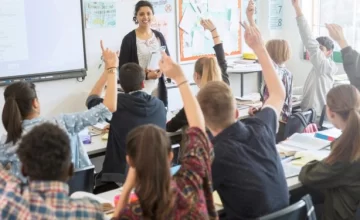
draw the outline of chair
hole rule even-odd
[[[316,117],[316,113],[314,109],[310,109],[305,111],[295,113],[290,116],[286,124],[284,129],[283,140],[287,139],[289,137],[295,133],[303,133],[306,127],[310,124],[315,123]]]
[[[79,191],[83,191],[91,193],[93,193],[94,185],[94,166],[92,165],[90,166],[75,170],[74,174],[68,182],[69,188],[69,192],[70,196],[73,192]]]
[[[318,123],[318,127],[320,131],[329,129],[335,127],[328,121],[326,113],[326,105],[325,105],[322,110],[320,118]]]
[[[309,195],[306,195],[298,202],[283,209],[278,211],[259,218],[259,220],[307,220],[305,219],[312,220],[316,220],[316,216],[314,210],[313,204]]]

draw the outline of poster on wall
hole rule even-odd
[[[116,1],[99,1],[87,0],[89,1],[85,1],[84,6],[85,18],[85,22],[86,28],[112,28],[116,27]]]
[[[174,18],[174,5],[172,0],[150,0],[154,8],[155,14],[154,13],[154,18],[152,21],[151,28],[160,32],[163,34],[167,42],[168,42],[172,39],[169,36],[170,31],[169,30],[169,22],[173,20]]]
[[[283,0],[269,0],[269,20],[268,18],[269,25],[269,29],[272,30],[281,30],[283,27]]]

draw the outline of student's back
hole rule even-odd
[[[102,182],[121,182],[124,180],[124,176],[126,169],[126,159],[125,140],[128,133],[133,129],[139,126],[149,124],[153,124],[165,129],[166,123],[166,110],[162,101],[161,100],[142,91],[145,76],[144,72],[140,66],[134,63],[127,63],[129,64],[124,64],[120,71],[120,84],[125,92],[118,94],[117,110],[113,114],[113,116],[110,122],[110,129],[104,162],[101,177]],[[104,101],[103,99],[94,94],[89,96],[87,103],[87,107],[90,108]]]
[[[159,99],[141,91],[137,91],[130,94],[118,94],[118,108],[110,122],[110,127],[105,159],[103,165],[102,181],[112,181],[117,182],[121,180],[126,168],[126,151],[125,142],[127,134],[133,129],[139,126],[147,124],[153,124],[165,129],[166,121],[166,111],[163,102]]]

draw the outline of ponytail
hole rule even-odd
[[[22,132],[22,119],[20,111],[17,103],[14,97],[10,97],[5,100],[5,102],[2,115],[2,119],[4,127],[7,132],[7,136],[6,143],[12,142],[14,144],[20,139]]]
[[[345,129],[342,131],[342,135],[335,141],[333,143],[332,147],[332,151],[326,161],[329,164],[333,164],[338,161],[354,162],[359,160],[360,158],[360,115],[358,109],[353,109],[348,112]]]
[[[215,57],[201,57],[195,64],[195,72],[196,72],[201,75],[201,80],[200,87],[202,87],[207,83],[211,81],[222,81],[222,77],[221,72],[219,66]]]

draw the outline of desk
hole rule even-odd
[[[244,74],[257,73],[258,75],[258,91],[260,91],[262,82],[262,72],[261,65],[259,64],[238,64],[233,67],[228,67],[227,72],[230,74],[240,74],[240,96],[243,96],[244,94]]]

